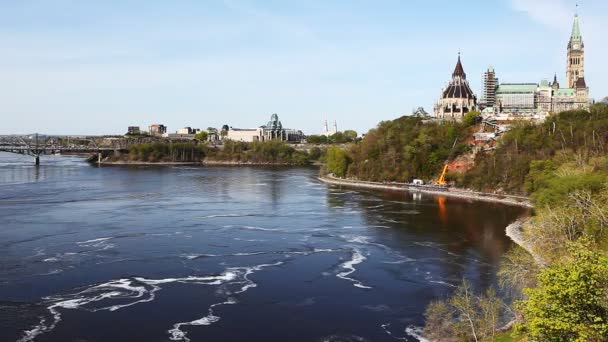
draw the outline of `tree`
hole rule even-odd
[[[202,141],[206,141],[208,136],[208,132],[204,131],[199,131],[195,136],[195,138]]]
[[[605,341],[608,334],[608,258],[594,251],[589,240],[583,239],[577,242],[568,244],[568,249],[572,253],[572,257],[543,269],[537,276],[538,287],[525,289],[528,299],[518,303],[525,317],[525,322],[519,327],[530,335],[532,339],[540,341]]]
[[[479,122],[480,122],[481,117],[481,113],[477,111],[471,111],[464,115],[462,120],[465,126],[471,126]]]
[[[328,149],[327,154],[327,167],[330,172],[339,177],[343,177],[347,174],[348,167],[351,161],[349,157],[346,152],[342,149],[336,146],[333,146]]]
[[[478,341],[486,339],[493,340],[495,334],[501,321],[505,317],[504,304],[501,299],[496,296],[496,292],[490,288],[484,294],[476,295],[467,280],[463,280],[462,284],[458,287],[452,296],[445,300],[432,302],[425,310],[425,320],[424,335],[429,339],[441,341]]]
[[[354,130],[345,130],[343,133],[344,139],[349,142],[354,142],[357,138],[358,135],[356,131]]]
[[[444,340],[448,337],[455,337],[456,335],[453,319],[454,313],[452,308],[444,301],[440,300],[431,302],[427,307],[424,313],[425,321],[425,326],[423,332],[424,337],[431,340],[436,341]]]

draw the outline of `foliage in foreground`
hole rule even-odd
[[[569,259],[563,260],[544,269],[537,275],[538,287],[529,288],[524,291],[528,298],[518,303],[526,320],[521,324],[521,329],[526,332],[532,340],[541,341],[573,341],[582,342],[605,341],[608,337],[608,258],[592,250],[593,246],[589,241],[584,240],[576,243],[570,243],[568,248],[572,255]]]
[[[440,341],[480,341],[485,339],[492,340],[496,334],[504,316],[505,305],[492,288],[488,289],[485,294],[476,295],[467,281],[463,279],[463,282],[449,299],[432,302],[425,311],[426,324],[424,330],[425,337]]]

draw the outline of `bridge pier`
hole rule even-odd
[[[98,152],[98,162],[97,160],[98,165],[101,165],[102,159],[102,153],[100,152]]]
[[[40,165],[40,159],[39,155],[36,155],[35,158],[35,165],[38,166]]]

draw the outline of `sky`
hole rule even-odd
[[[501,82],[539,82],[557,75],[561,85],[565,84],[566,50],[577,2],[569,0],[475,0],[469,1],[419,0],[263,0],[178,0],[172,1],[150,0],[0,0],[0,134],[34,133],[61,134],[123,134],[129,125],[146,128],[153,123],[166,124],[171,133],[185,126],[200,128],[230,126],[241,128],[257,127],[266,123],[272,113],[277,113],[285,127],[303,130],[307,134],[320,134],[324,120],[337,121],[339,130],[353,129],[363,134],[382,121],[408,115],[419,105],[431,112],[442,88],[450,80],[459,50],[471,87],[480,96],[482,74],[490,64],[494,67]],[[608,24],[608,0],[580,0],[578,9],[586,55],[585,75],[591,97],[598,100],[608,95]]]

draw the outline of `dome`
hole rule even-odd
[[[279,121],[278,115],[275,113],[276,114],[272,114],[270,120],[266,126],[267,129],[275,130],[280,129],[278,130],[282,129],[282,125],[281,121]]]

